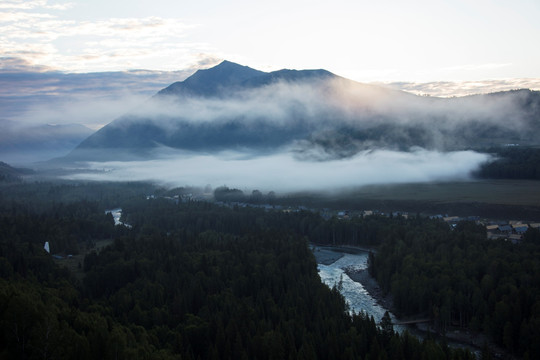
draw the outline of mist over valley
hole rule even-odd
[[[500,161],[534,169],[540,122],[540,93],[524,89],[463,97],[443,98],[420,96],[379,85],[359,83],[323,70],[284,70],[265,72],[228,61],[223,61],[214,67],[197,71],[183,80],[175,82],[147,97],[137,96],[126,102],[132,109],[111,121],[106,117],[124,107],[118,105],[92,106],[92,101],[82,107],[80,99],[73,102],[74,106],[60,105],[72,116],[73,124],[54,124],[54,101],[47,111],[34,111],[32,121],[26,125],[10,120],[2,120],[0,152],[8,163],[30,167],[64,179],[83,181],[149,181],[168,186],[230,186],[249,191],[256,189],[286,193],[304,191],[336,191],[376,184],[398,184],[461,181],[487,177],[508,178],[508,173],[519,173],[518,178],[537,179],[536,171],[510,170],[506,164],[502,175]],[[167,79],[163,73],[112,73],[111,81],[136,87],[136,76],[146,77],[154,82],[143,89],[147,93],[161,81]],[[100,77],[84,76],[58,78],[76,84],[78,78],[88,82],[87,88],[96,93],[103,82]],[[95,111],[106,125],[94,131],[75,122],[84,122]],[[50,124],[39,125],[38,114]],[[109,104],[120,94],[114,91]],[[522,149],[534,151],[526,157]],[[514,147],[520,154],[508,154]],[[71,99],[65,91],[62,97]]]
[[[359,83],[338,76],[324,70],[282,70],[268,73],[225,61],[212,68],[198,71],[186,79],[166,87],[128,113],[114,120],[91,135],[66,156],[55,161],[55,166],[85,166],[94,171],[68,175],[69,179],[118,180],[148,180],[175,185],[219,186],[224,184],[250,189],[256,188],[289,191],[335,189],[374,184],[466,180],[483,165],[497,158],[486,149],[505,147],[510,144],[535,145],[538,141],[536,134],[540,128],[540,94],[534,91],[520,90],[458,98],[438,98],[418,96],[384,87]]]

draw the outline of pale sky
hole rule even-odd
[[[336,74],[362,82],[418,82],[506,80],[511,79],[540,79],[540,0],[380,0],[288,1],[276,0],[262,3],[253,1],[103,0],[0,0],[0,60],[7,58],[12,62],[68,72],[121,71],[135,69],[162,70],[184,70],[213,65],[223,58],[261,70],[324,68]]]

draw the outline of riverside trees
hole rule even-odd
[[[451,325],[486,333],[498,344],[512,353],[531,358],[539,358],[540,322],[540,279],[537,275],[540,270],[540,233],[537,228],[529,230],[521,244],[515,244],[502,240],[487,240],[484,228],[473,223],[461,223],[452,231],[442,222],[426,219],[416,224],[407,223],[383,237],[375,256],[370,257],[370,270],[385,291],[392,293],[396,309],[401,315],[430,314],[443,334]]]

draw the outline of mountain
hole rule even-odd
[[[4,120],[0,120],[0,159],[6,160],[12,163],[29,163],[39,161],[43,161],[51,158],[60,156],[72,150],[90,135],[94,133],[94,131],[80,124],[69,124],[55,125],[51,124],[37,125],[29,125],[21,126],[12,121]]]
[[[47,160],[53,157],[61,156],[72,150],[94,132],[92,130],[82,125],[76,124],[54,125],[49,124],[41,125],[27,125],[23,126],[19,125],[13,121],[5,120],[0,120],[0,159],[14,163],[29,163]]]
[[[24,176],[33,174],[34,172],[33,170],[24,168],[16,168],[4,162],[0,162],[0,182],[18,181]]]
[[[136,110],[113,121],[83,141],[66,159],[102,161],[114,159],[144,159],[157,157],[172,150],[194,151],[203,153],[232,150],[253,154],[274,152],[285,148],[296,153],[299,158],[321,160],[348,157],[362,151],[378,148],[405,150],[416,147],[445,151],[483,147],[510,143],[539,144],[536,134],[540,128],[540,94],[534,91],[522,90],[450,99],[423,97],[379,86],[360,83],[340,77],[325,70],[284,70],[264,72],[230,62],[226,61],[212,68],[198,71],[184,81],[174,83],[161,91]]]
[[[249,67],[236,64],[225,60],[218,65],[210,69],[199,70],[194,74],[185,80],[180,82],[176,82],[164,89],[158,92],[158,96],[169,95],[180,96],[178,95],[215,96],[225,91],[233,89],[250,79],[261,77],[267,73],[253,69]]]

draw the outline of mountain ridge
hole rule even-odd
[[[323,69],[309,70],[283,70],[265,72],[228,61],[224,61],[215,67],[198,71],[183,81],[173,83],[156,94],[145,107],[115,120],[86,139],[68,155],[67,159],[103,161],[108,157],[99,153],[106,150],[124,153],[127,158],[145,159],[155,157],[159,148],[201,152],[229,151],[270,152],[286,147],[302,158],[322,160],[354,156],[358,152],[376,148],[389,148],[401,150],[417,147],[446,151],[517,142],[529,144],[537,142],[532,134],[540,128],[540,93],[528,90],[450,99],[423,97],[375,85],[359,83],[336,75]]]
[[[38,161],[45,161],[53,157],[61,156],[75,148],[83,141],[95,132],[81,124],[47,124],[21,125],[13,121],[0,119],[0,157],[4,160],[18,164],[26,164]]]
[[[225,60],[213,68],[199,70],[183,81],[178,81],[159,91],[156,95],[180,95],[178,94],[206,96],[217,95],[222,88],[238,85],[243,81],[253,77],[260,76],[267,73]]]

